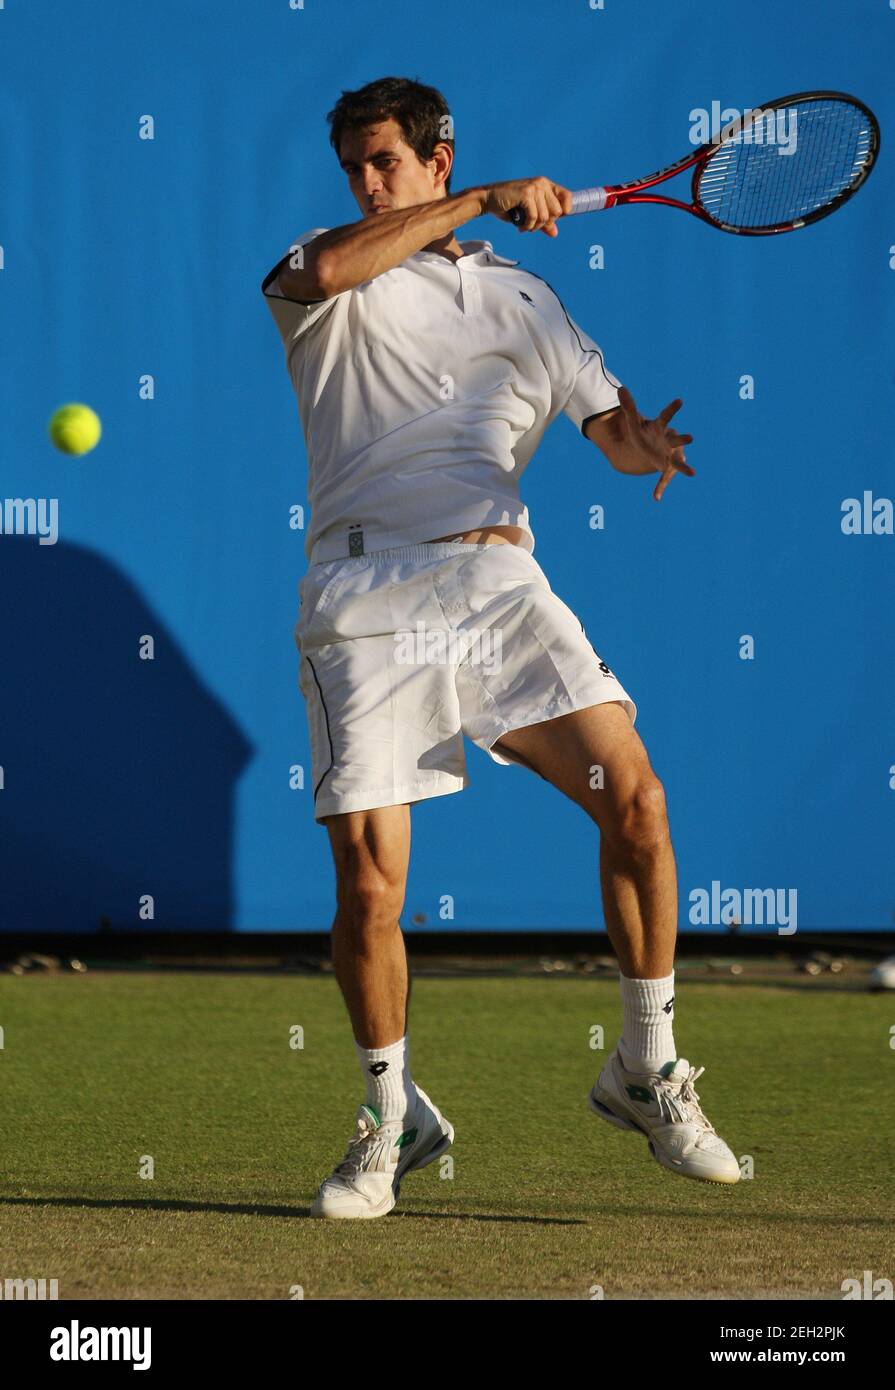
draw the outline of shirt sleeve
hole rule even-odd
[[[283,261],[274,266],[261,283],[262,292],[273,317],[287,353],[299,338],[320,319],[327,315],[342,295],[352,292],[347,290],[330,298],[303,302],[287,297],[280,286],[278,273]],[[314,228],[304,233],[291,244],[285,256],[290,256],[299,248],[307,245],[328,228]]]
[[[587,334],[567,315],[571,333],[572,344],[571,348],[576,365],[576,376],[571,395],[562,410],[582,433],[591,419],[618,407],[618,388],[622,383],[606,368],[602,351],[593,339]]]

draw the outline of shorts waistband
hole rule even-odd
[[[412,561],[422,561],[433,558],[445,557],[455,554],[493,548],[494,543],[473,543],[462,541],[439,541],[414,543],[369,552],[369,558],[379,562],[391,561],[397,559]]]
[[[461,541],[440,542],[421,542],[367,551],[359,555],[344,555],[313,563],[310,568],[318,566],[353,563],[362,566],[368,563],[380,564],[393,563],[397,560],[419,563],[438,558],[447,558],[454,555],[494,548],[502,548],[500,543],[473,543]]]

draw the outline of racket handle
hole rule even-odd
[[[604,186],[577,191],[573,193],[571,214],[575,214],[601,210],[605,209],[607,202],[607,190]]]
[[[605,187],[597,187],[574,192],[572,196],[572,206],[570,215],[602,210],[606,207],[607,191]],[[525,211],[521,206],[517,206],[508,213],[508,220],[518,227],[525,219]]]

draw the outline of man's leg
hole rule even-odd
[[[356,1042],[365,1049],[383,1049],[406,1036],[409,978],[404,939],[398,923],[405,899],[410,847],[410,806],[406,804],[326,817],[336,875],[337,910],[332,930],[332,953],[335,972],[350,1016]]]
[[[365,1104],[358,1110],[358,1129],[345,1158],[319,1187],[311,1207],[311,1215],[333,1219],[357,1219],[383,1216],[394,1207],[404,1174],[432,1162],[452,1144],[454,1129],[411,1078],[407,1029],[409,974],[399,919],[405,897],[410,841],[410,805],[406,804],[325,818],[336,869],[338,907],[333,927],[333,959],[337,978],[347,1006],[366,1088]]]
[[[653,772],[645,748],[622,705],[610,701],[504,734],[497,747],[510,753],[581,806],[600,828],[600,875],[607,930],[624,976],[643,979],[667,977],[673,968],[677,912],[677,880],[662,783]]]
[[[739,1181],[738,1161],[702,1112],[694,1085],[702,1071],[676,1055],[672,1029],[674,997],[673,966],[677,903],[676,874],[662,786],[651,767],[646,752],[622,705],[608,702],[508,733],[499,744],[583,807],[601,831],[600,867],[606,925],[620,964],[624,1022],[622,1038],[602,1070],[588,1100],[593,1110],[616,1127],[647,1134],[651,1155],[666,1168],[681,1175],[726,1185]]]
[[[624,1027],[617,1051],[627,1069],[652,1074],[676,1060],[673,1024],[674,980],[673,971],[677,907],[676,873],[662,785],[650,766],[646,751],[621,703],[607,702],[505,734],[499,744],[584,808],[600,828],[600,876],[607,931],[620,964]]]

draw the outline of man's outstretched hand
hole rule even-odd
[[[620,410],[613,418],[614,433],[612,465],[625,473],[642,474],[659,471],[661,476],[653,492],[654,500],[660,500],[671,479],[679,472],[689,476],[695,476],[695,470],[686,463],[684,446],[694,441],[691,434],[681,434],[669,427],[669,422],[684,403],[679,399],[673,400],[652,421],[641,415],[629,390],[622,385],[618,391]]]

